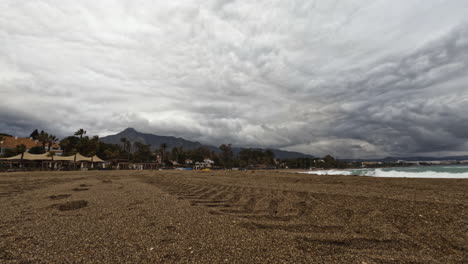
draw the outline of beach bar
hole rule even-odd
[[[1,169],[13,171],[18,170],[35,170],[39,169],[44,170],[76,170],[99,169],[103,169],[107,167],[107,162],[103,160],[96,155],[89,157],[84,156],[79,153],[68,156],[57,156],[50,152],[42,154],[33,154],[25,152],[12,157],[0,159]]]

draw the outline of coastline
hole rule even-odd
[[[332,176],[336,175],[370,177],[395,178],[411,178],[428,179],[432,178],[439,179],[468,179],[468,166],[444,166],[422,167],[396,167],[376,168],[332,169],[318,169],[298,172],[298,173],[318,175],[325,175]]]

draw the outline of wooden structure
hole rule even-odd
[[[79,153],[69,156],[56,156],[52,153],[36,154],[32,154],[25,152],[12,157],[0,159],[0,169],[13,170],[35,170],[39,169],[44,170],[81,170],[106,168],[107,162],[96,156],[90,157],[85,157]]]

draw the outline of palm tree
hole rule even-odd
[[[60,141],[60,145],[63,150],[64,156],[65,154],[70,152],[70,149],[69,148],[71,144],[70,145],[70,140],[67,136],[67,138],[65,138]]]
[[[168,147],[166,143],[162,143],[160,146],[161,158],[161,162],[164,162],[165,161],[164,157],[166,152],[167,147]]]
[[[75,132],[74,135],[76,136],[80,136],[80,141],[85,133],[86,135],[86,131],[83,129],[81,128]]]
[[[42,146],[45,152],[45,147],[49,140],[49,135],[43,131],[42,130],[38,136],[37,135],[37,140],[42,143]]]
[[[55,152],[51,152],[51,154],[50,152],[48,156],[50,156],[52,161],[54,160],[54,156],[56,155]]]
[[[24,154],[26,150],[26,146],[23,144],[16,146],[16,151],[17,153],[21,153],[21,161],[23,160]]]
[[[127,152],[128,160],[130,159],[130,154],[131,142],[125,138],[121,138],[120,140],[123,144],[123,148],[124,152]]]
[[[35,140],[36,140],[38,135],[39,135],[39,133],[37,129],[36,129],[30,134],[30,138],[31,138]]]
[[[48,149],[47,151],[49,152],[52,145],[58,141],[58,138],[57,137],[53,135],[49,135],[47,141],[48,145]]]
[[[121,138],[120,140],[122,143],[122,147],[124,151],[126,151],[127,139],[124,137],[125,138]]]
[[[79,146],[79,151],[80,153],[83,152],[83,141],[82,139],[84,134],[86,134],[86,131],[82,128],[81,128],[74,133],[75,136],[79,136],[80,137]]]
[[[99,151],[99,136],[95,135],[97,136],[93,136],[92,141],[94,145],[94,151],[96,155]]]

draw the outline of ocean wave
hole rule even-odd
[[[314,171],[302,172],[303,173],[311,174],[322,175],[353,175],[353,173],[352,171],[340,170],[322,170],[318,171]]]
[[[459,173],[441,172],[430,171],[418,172],[397,171],[393,170],[387,171],[380,169],[373,170],[327,170],[313,171],[303,172],[308,174],[325,175],[354,175],[359,176],[382,177],[409,178],[440,178],[463,179],[468,178],[468,172]]]

